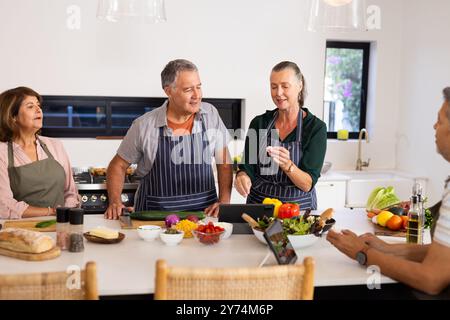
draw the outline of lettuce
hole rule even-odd
[[[370,195],[366,204],[366,209],[369,211],[376,209],[382,210],[398,204],[402,201],[395,195],[394,187],[390,186],[386,188],[382,187],[378,187],[373,190]]]

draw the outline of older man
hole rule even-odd
[[[142,176],[135,200],[135,210],[192,211],[204,210],[207,215],[217,215],[219,203],[229,203],[232,184],[232,168],[227,145],[229,140],[228,133],[215,107],[210,104],[202,102],[202,89],[197,67],[189,61],[180,59],[169,62],[161,73],[162,86],[169,99],[162,106],[140,117],[134,121],[107,170],[107,185],[110,202],[105,215],[107,219],[117,219],[123,206],[120,198],[126,169],[132,164],[137,163],[137,174]],[[216,160],[218,177],[219,199],[217,195],[211,160],[213,156]]]
[[[387,244],[371,234],[366,234],[359,237],[349,230],[344,230],[340,233],[330,231],[326,239],[352,259],[356,259],[361,265],[376,265],[380,267],[382,273],[389,277],[421,291],[433,295],[438,294],[450,286],[450,187],[449,178],[447,181],[441,206],[432,243],[428,245],[398,244]],[[450,86],[444,90],[445,101],[438,114],[438,119],[435,125],[437,151],[450,163]],[[446,291],[444,294],[446,298],[450,298],[450,292]]]

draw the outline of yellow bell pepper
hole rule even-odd
[[[283,203],[279,200],[275,198],[266,198],[263,200],[263,204],[273,204],[274,206],[273,216],[276,218],[278,217],[278,211],[280,207]]]

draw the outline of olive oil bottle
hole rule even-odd
[[[423,244],[424,215],[423,204],[421,203],[422,199],[421,188],[420,186],[415,185],[413,190],[413,194],[411,198],[411,207],[409,211],[408,216],[407,234],[406,239],[407,243],[418,244]]]

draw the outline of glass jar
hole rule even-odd
[[[83,227],[84,210],[79,208],[74,208],[69,210],[70,231],[69,244],[69,252],[80,252],[84,251]]]
[[[71,209],[64,207],[58,207],[56,210],[56,243],[58,247],[62,250],[67,250],[69,247],[69,226],[70,228],[69,221],[69,210]]]

